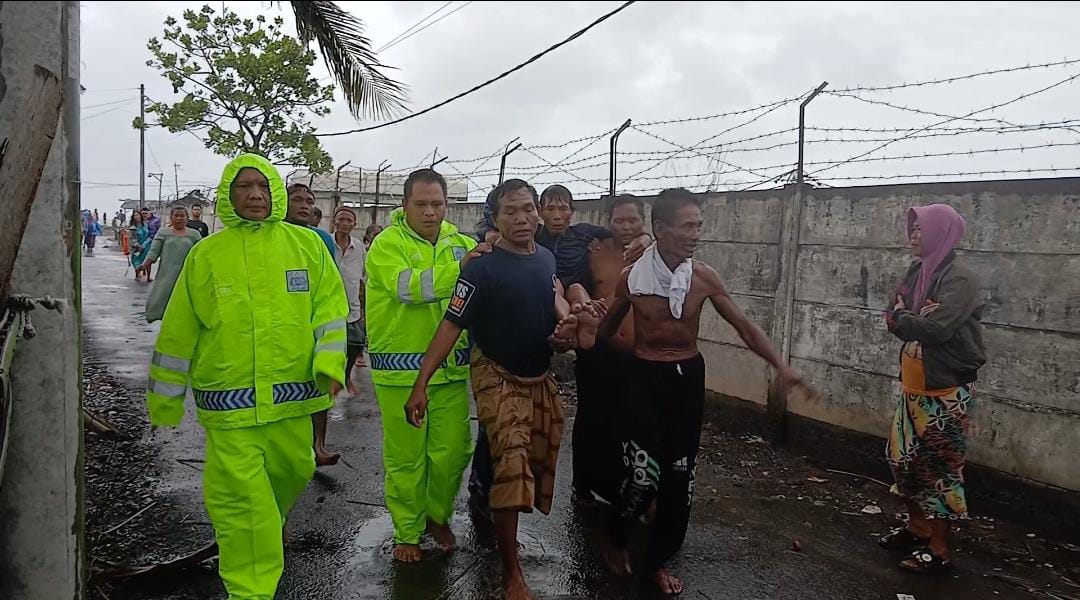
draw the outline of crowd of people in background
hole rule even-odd
[[[394,524],[394,559],[408,563],[425,559],[419,540],[428,534],[446,551],[457,546],[450,517],[465,471],[471,460],[470,507],[493,524],[502,561],[504,594],[511,600],[531,598],[518,555],[518,514],[551,511],[565,418],[551,363],[554,353],[574,351],[578,402],[572,437],[573,501],[604,516],[601,555],[615,574],[640,572],[666,594],[682,593],[684,583],[666,568],[685,540],[691,512],[705,398],[705,362],[697,348],[701,315],[709,303],[750,349],[771,365],[783,392],[807,387],[758,326],[736,305],[716,270],[695,258],[704,222],[698,196],[683,189],[665,189],[652,202],[649,216],[641,199],[625,194],[608,199],[605,226],[574,222],[574,198],[563,185],[538,191],[521,179],[506,180],[489,193],[474,236],[462,232],[447,219],[447,181],[433,169],[416,170],[405,180],[402,206],[393,211],[385,228],[372,223],[357,240],[358,212],[349,206],[335,207],[330,234],[317,226],[322,219],[313,190],[300,182],[287,186],[264,158],[242,154],[227,167],[217,191],[217,208],[225,229],[207,237],[200,210],[172,207],[167,228],[157,232],[157,217],[145,210],[134,213],[127,228],[131,263],[138,278],[160,264],[146,319],[163,321],[152,361],[148,400],[152,424],[177,425],[189,386],[207,431],[206,502],[221,550],[220,573],[232,599],[273,597],[283,566],[282,523],[315,469],[341,460],[326,444],[327,412],[343,389],[359,397],[354,366],[368,366],[382,420],[385,500]],[[900,567],[922,574],[952,569],[947,539],[950,521],[967,517],[963,475],[967,417],[978,369],[985,361],[979,323],[981,305],[973,275],[954,256],[965,221],[947,205],[912,208],[908,233],[916,259],[898,287],[886,319],[888,329],[904,343],[900,361],[902,389],[886,454],[911,520],[879,541],[883,547],[911,553]],[[631,532],[648,528],[644,554],[633,562],[627,550]],[[479,423],[475,447],[470,429],[470,391]]]

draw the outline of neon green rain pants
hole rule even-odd
[[[421,428],[415,428],[406,421],[404,409],[411,391],[411,387],[375,385],[383,429],[383,449],[386,502],[393,520],[396,544],[418,544],[425,530],[427,518],[439,524],[447,524],[452,514],[454,501],[459,490],[463,472],[471,457],[472,443],[469,421],[468,381],[428,386],[429,403],[427,415]]]
[[[220,553],[219,572],[231,600],[273,600],[284,565],[282,530],[286,516],[313,476],[315,468],[310,417],[305,415],[251,427],[206,430],[206,459],[204,475],[204,495],[206,508],[215,530]]]

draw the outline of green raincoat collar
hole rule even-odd
[[[426,243],[428,242],[408,225],[405,213],[403,208],[400,207],[393,210],[390,215],[391,223],[399,226],[411,236]],[[460,233],[458,227],[444,218],[440,227],[439,239],[440,241],[449,236]]]
[[[264,222],[275,222],[283,220],[287,212],[288,196],[283,180],[277,170],[270,161],[261,156],[249,153],[238,156],[228,163],[224,170],[216,192],[216,207],[217,215],[226,227],[249,226],[257,223],[243,219],[236,213],[231,201],[230,187],[242,168],[254,168],[264,175],[269,182],[271,197],[271,210]]]

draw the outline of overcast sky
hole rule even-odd
[[[580,150],[571,162],[607,152],[607,137],[597,137],[629,118],[639,123],[735,111],[800,95],[827,79],[830,89],[921,81],[1021,65],[1080,58],[1080,5],[1069,3],[871,3],[639,2],[575,41],[495,85],[417,119],[373,132],[323,139],[335,162],[373,168],[386,158],[397,169],[411,169],[435,150],[455,161],[487,156],[518,135],[526,146],[552,145],[591,135],[596,139],[555,148],[516,151],[507,163],[539,184],[566,182],[578,197],[595,197],[607,188],[607,159],[601,155],[540,176],[538,167]],[[202,2],[82,2],[82,169],[84,206],[114,212],[119,198],[138,198],[138,132],[130,127],[138,111],[138,84],[145,83],[152,99],[171,99],[171,86],[147,65],[146,40],[162,33],[164,19]],[[380,55],[410,87],[411,108],[418,110],[468,88],[524,60],[617,6],[619,2],[467,2],[456,0],[434,18],[464,7]],[[945,127],[999,127],[1076,119],[1076,128],[931,137],[899,141],[866,158],[1055,144],[1055,148],[848,164],[817,174],[823,185],[864,185],[877,180],[829,179],[941,173],[939,180],[1018,178],[1025,174],[947,175],[964,172],[1059,168],[1073,171],[1033,173],[1033,177],[1080,175],[1080,80],[1076,80],[1002,108],[971,116],[999,121],[951,121]],[[620,179],[645,171],[618,188],[639,191],[682,185],[696,189],[739,189],[783,174],[795,159],[794,132],[740,141],[797,125],[797,101],[769,112],[762,110],[724,118],[645,127],[648,132],[689,147],[716,135],[695,155],[635,154],[677,150],[674,146],[632,129],[620,138]],[[892,91],[859,91],[862,97],[958,117],[1014,99],[1080,73],[1080,63]],[[148,133],[147,171],[165,173],[163,196],[174,194],[174,163],[179,164],[180,191],[214,185],[226,160],[209,152],[195,137],[152,128]],[[921,128],[945,119],[823,94],[809,106],[807,125],[834,128]],[[363,19],[376,49],[446,3],[440,2],[342,2],[347,9]],[[807,146],[807,162],[825,164],[876,149],[882,142],[818,142]],[[473,173],[471,188],[487,190],[497,177],[498,156],[482,166],[478,161],[441,165],[446,174]],[[293,32],[289,3],[227,2],[228,7],[244,15],[282,15]],[[329,117],[316,121],[321,132],[360,127],[340,100]],[[887,141],[903,133],[814,132],[807,139],[868,137]],[[157,180],[147,180],[147,199],[157,198]],[[811,174],[830,165],[809,164]]]

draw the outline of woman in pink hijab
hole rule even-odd
[[[893,489],[905,502],[911,516],[906,527],[896,529],[880,540],[881,547],[912,553],[899,565],[906,570],[921,573],[940,573],[953,569],[948,542],[951,521],[968,518],[963,473],[969,412],[978,369],[986,362],[981,330],[982,297],[974,273],[959,261],[954,253],[965,232],[965,220],[949,205],[937,204],[909,209],[908,234],[915,260],[890,301],[895,306],[885,315],[889,331],[903,342],[900,359],[902,389],[887,447],[887,455],[896,483]]]

